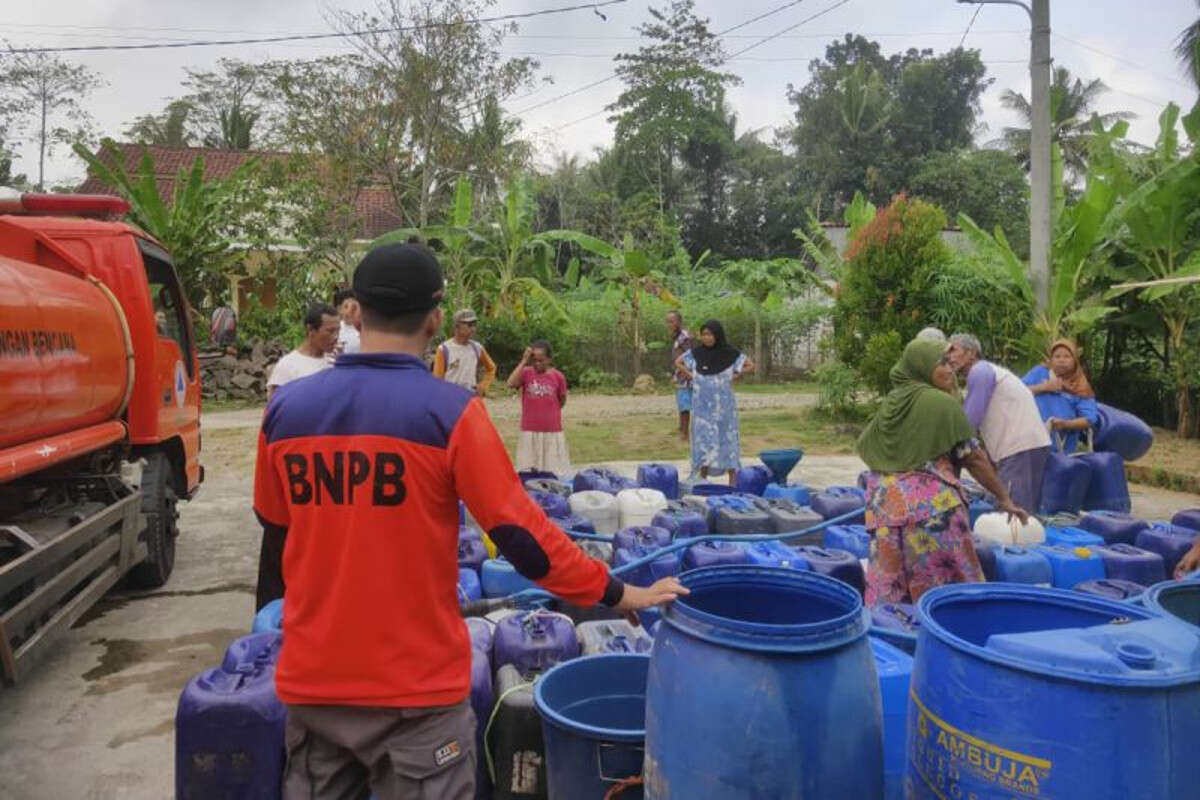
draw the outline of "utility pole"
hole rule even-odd
[[[1052,218],[1050,91],[1050,23],[1049,0],[1030,0],[1032,6],[1018,0],[956,0],[960,3],[1016,5],[1024,9],[1030,17],[1031,28],[1030,68],[1032,109],[1030,152],[1031,165],[1030,226],[1030,276],[1037,310],[1043,313],[1049,306],[1049,295]]]

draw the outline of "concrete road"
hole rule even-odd
[[[217,435],[205,455],[209,478],[196,500],[183,506],[176,569],[165,588],[151,593],[113,592],[83,618],[28,680],[16,688],[0,690],[0,798],[28,799],[135,800],[173,797],[174,715],[178,694],[191,675],[218,663],[228,642],[250,629],[259,534],[251,509],[252,432],[245,437],[228,438],[223,452]],[[792,478],[816,485],[851,483],[863,465],[853,456],[807,457]],[[1200,504],[1195,496],[1133,486],[1135,512],[1159,519],[1178,509]],[[206,430],[254,427],[256,412],[231,412],[234,417],[205,419]],[[614,465],[631,475],[637,465],[627,462]]]

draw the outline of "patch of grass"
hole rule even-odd
[[[259,408],[264,407],[266,403],[265,398],[261,399],[228,399],[224,400],[210,399],[204,399],[202,406],[204,412],[217,412],[242,410],[252,408]]]
[[[642,415],[592,420],[568,420],[566,432],[572,463],[581,464],[621,460],[679,460],[689,458],[689,446],[678,438],[673,417]],[[765,449],[800,446],[809,454],[844,454],[852,452],[859,427],[826,420],[809,409],[790,410],[757,409],[739,412],[742,452],[752,454]],[[498,420],[497,425],[510,452],[514,455],[519,426],[517,420]]]

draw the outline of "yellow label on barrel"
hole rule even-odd
[[[915,736],[909,736],[914,746],[909,755],[916,773],[939,800],[983,800],[987,798],[1036,798],[1050,800],[1043,792],[1044,784],[1050,775],[1052,764],[1050,760],[1024,754],[987,742],[951,725],[928,710],[914,691],[910,690],[910,696],[916,706],[915,718],[910,714],[910,728],[915,727]]]

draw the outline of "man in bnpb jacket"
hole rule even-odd
[[[522,488],[502,442],[478,396],[431,375],[420,358],[442,323],[443,274],[433,254],[418,244],[381,246],[364,257],[354,276],[354,292],[362,307],[361,353],[342,355],[332,369],[281,387],[267,408],[260,434],[254,505],[267,537],[282,544],[282,577],[286,585],[283,644],[276,671],[277,693],[288,708],[285,798],[365,797],[368,788],[381,800],[420,798],[471,799],[475,775],[474,718],[469,705],[470,645],[457,594],[457,499],[461,499],[518,572],[576,605],[603,603],[625,612],[672,600],[686,590],[672,577],[645,588],[623,584],[555,527]],[[276,557],[264,546],[264,561]]]

